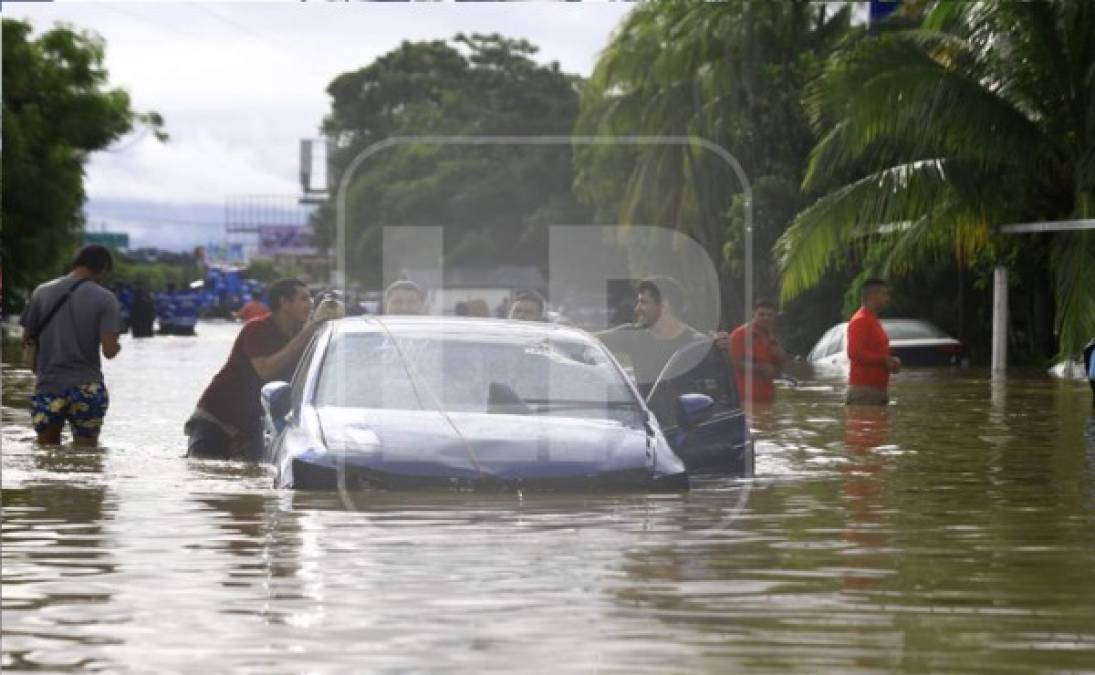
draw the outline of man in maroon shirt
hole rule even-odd
[[[847,354],[851,363],[848,388],[844,402],[849,405],[888,405],[888,389],[889,374],[900,371],[901,361],[890,353],[889,340],[878,319],[878,313],[889,304],[890,296],[888,284],[882,279],[872,278],[863,283],[861,308],[850,319],[847,329]]]
[[[282,279],[271,285],[268,294],[273,311],[264,317],[252,319],[244,325],[234,343],[227,361],[205,390],[185,427],[185,432],[189,437],[187,456],[228,459],[257,459],[261,451],[261,414],[260,389],[267,381],[290,380],[305,347],[322,321],[308,322],[313,303],[305,283],[295,279]]]

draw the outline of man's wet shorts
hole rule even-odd
[[[98,436],[109,404],[109,397],[105,385],[101,383],[90,383],[67,389],[59,393],[42,392],[34,395],[32,405],[32,418],[35,431],[39,433],[52,426],[62,426],[66,420],[71,423],[72,431],[75,436],[94,438]]]

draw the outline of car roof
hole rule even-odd
[[[333,327],[337,334],[387,332],[406,335],[421,333],[492,337],[573,339],[584,341],[591,341],[594,337],[583,330],[550,322],[521,321],[505,319],[424,315],[365,315],[334,320]]]
[[[891,344],[929,343],[934,341],[939,342],[949,342],[958,343],[959,341],[929,321],[921,319],[916,319],[900,317],[883,318],[879,320],[885,330],[894,328],[901,325],[917,325],[926,327],[936,335],[928,336],[904,337],[890,337]],[[848,322],[842,322],[827,329],[817,341],[811,352],[834,331],[846,329]]]
[[[905,323],[926,325],[941,331],[936,325],[927,320],[902,317],[888,317],[886,318],[880,318],[879,322],[884,325],[888,324]],[[835,328],[846,326],[848,322],[844,321],[837,324],[826,330],[826,332]]]

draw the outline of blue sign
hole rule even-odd
[[[869,19],[871,24],[884,19],[897,10],[901,3],[901,0],[870,0],[869,5]]]
[[[83,245],[101,245],[109,248],[118,249],[128,249],[130,242],[129,233],[103,232],[89,232],[85,231],[83,235]]]

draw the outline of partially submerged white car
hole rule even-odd
[[[891,353],[901,359],[903,366],[953,366],[964,365],[965,358],[962,343],[927,321],[903,318],[879,320],[890,341]],[[813,365],[831,367],[847,370],[850,366],[847,354],[847,322],[831,327],[814,346],[806,360]]]

